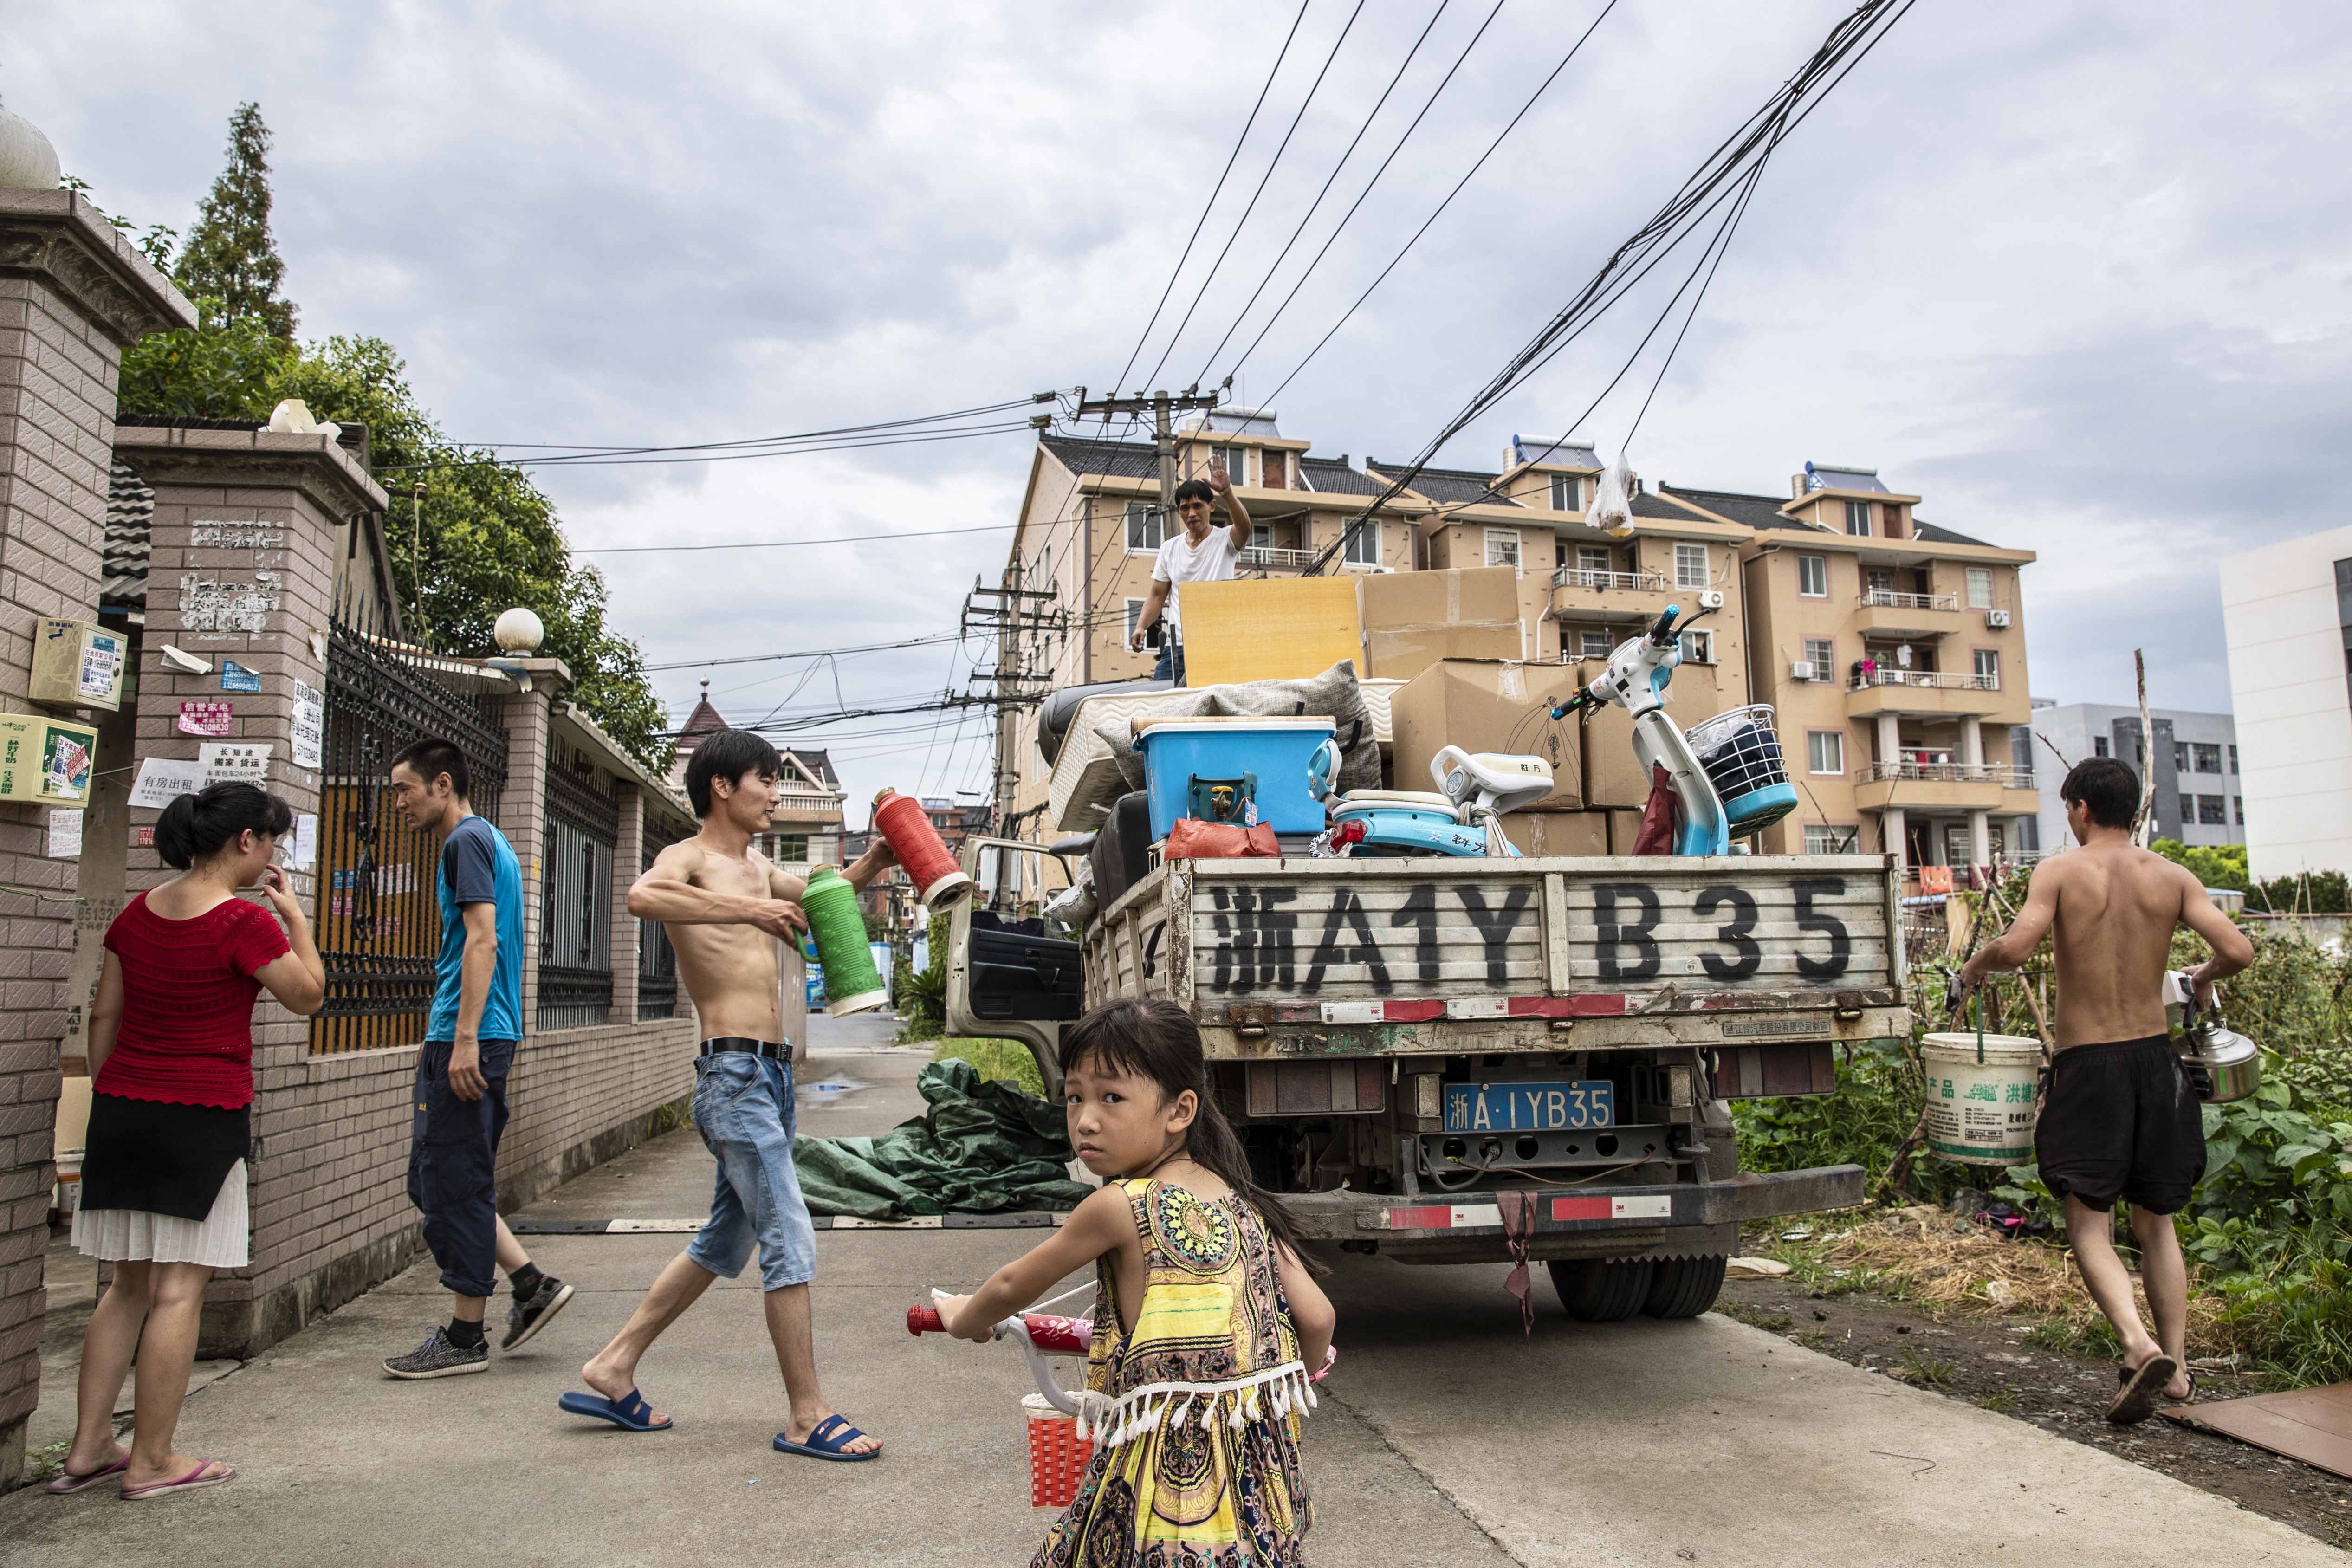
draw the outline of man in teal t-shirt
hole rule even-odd
[[[412,825],[444,837],[436,890],[443,928],[435,995],[416,1073],[407,1194],[423,1214],[423,1237],[455,1299],[451,1321],[413,1352],[383,1362],[391,1376],[426,1379],[486,1370],[488,1360],[484,1321],[498,1269],[508,1272],[514,1300],[501,1349],[513,1349],[533,1336],[571,1298],[573,1289],[536,1268],[497,1213],[494,1161],[508,1115],[506,1082],[521,1034],[522,884],[518,859],[502,834],[470,809],[467,760],[454,742],[429,737],[400,752],[390,772],[395,802]]]

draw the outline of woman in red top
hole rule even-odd
[[[123,1499],[141,1500],[220,1483],[236,1473],[225,1464],[179,1455],[171,1447],[195,1349],[205,1289],[213,1270],[247,1263],[247,1157],[253,1092],[251,1017],[261,988],[296,1014],[314,1014],[324,1000],[324,972],[303,912],[271,858],[292,820],[288,804],[249,784],[220,784],[172,801],[155,825],[156,849],[182,875],[134,898],[107,931],[103,970],[89,1018],[88,1051],[94,1081],[79,1208],[71,1237],[82,1252],[115,1264],[114,1279],[86,1329],[75,1440],[51,1491],[73,1491],[119,1474]],[[140,1372],[132,1441],[127,1453],[114,1440],[111,1414],[135,1352]],[[259,886],[286,928],[236,891]]]

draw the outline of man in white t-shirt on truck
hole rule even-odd
[[[1130,638],[1130,650],[1140,651],[1145,646],[1145,631],[1164,620],[1168,631],[1152,679],[1171,679],[1178,688],[1186,684],[1179,585],[1188,582],[1231,580],[1238,553],[1250,546],[1253,527],[1244,504],[1234,491],[1224,462],[1213,458],[1207,481],[1189,479],[1174,489],[1174,505],[1184,531],[1168,537],[1159,550],[1151,574],[1151,587]],[[1211,529],[1212,509],[1222,504],[1230,524],[1223,529]]]

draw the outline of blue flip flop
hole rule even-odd
[[[845,1447],[866,1436],[836,1414],[821,1421],[814,1427],[806,1443],[793,1443],[782,1432],[774,1438],[773,1447],[779,1451],[840,1462],[865,1462],[880,1457],[880,1449],[861,1453],[843,1452]]]
[[[638,1391],[634,1388],[621,1400],[610,1400],[595,1394],[567,1392],[559,1397],[559,1408],[567,1413],[595,1418],[633,1432],[650,1432],[668,1429],[674,1423],[667,1418],[658,1423],[651,1421],[652,1411]]]

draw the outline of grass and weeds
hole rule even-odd
[[[1711,1310],[1753,1327],[1775,1333],[1788,1333],[1795,1328],[1792,1316],[1753,1307],[1733,1296],[1727,1294],[1718,1298]]]
[[[68,1441],[59,1441],[28,1451],[26,1457],[25,1485],[44,1484],[62,1473],[71,1446]]]
[[[1011,1039],[950,1038],[940,1040],[931,1058],[935,1061],[959,1058],[971,1063],[983,1080],[1009,1081],[1040,1099],[1044,1097],[1044,1080],[1028,1045]]]
[[[2221,1010],[2230,1026],[2263,1047],[2262,1088],[2250,1099],[2203,1108],[2207,1173],[2175,1223],[2191,1265],[2191,1356],[2239,1354],[2276,1388],[2352,1379],[2352,959],[2325,953],[2300,934],[2253,922],[2254,965],[2224,985]],[[2033,1339],[2048,1350],[2113,1354],[2118,1342],[2090,1300],[2063,1241],[2063,1215],[2032,1166],[1979,1169],[1920,1156],[1897,1163],[1925,1101],[1926,1076],[1915,1039],[1863,1043],[1841,1052],[1835,1095],[1735,1103],[1743,1166],[1767,1172],[1853,1163],[1870,1173],[1873,1198],[1887,1206],[1864,1217],[1818,1216],[1807,1236],[1782,1220],[1759,1249],[1790,1266],[1798,1282],[1825,1297],[1864,1290],[1902,1296],[1932,1314],[2027,1316],[2040,1320]],[[1981,1025],[1989,1031],[2040,1037],[2055,1002],[2046,952],[2028,963],[2026,979],[1999,982],[1988,996]],[[1962,1186],[1973,1186],[2053,1226],[2050,1238],[2009,1241],[1990,1227],[1957,1221],[1940,1206]],[[1943,1004],[1952,960],[1939,956],[1914,967],[1911,1002],[1916,1035],[1954,1026]],[[2024,900],[2024,875],[1960,906],[1959,920],[2004,926]],[[2209,955],[2200,939],[2183,933],[2170,956],[2173,967],[2189,968]],[[2127,1261],[2137,1254],[2126,1226],[2116,1237]]]
[[[1923,1387],[1940,1389],[1952,1385],[1957,1374],[1957,1364],[1950,1359],[1926,1355],[1914,1347],[1906,1346],[1900,1352],[1898,1368],[1895,1375]]]

